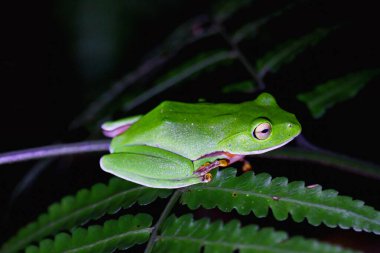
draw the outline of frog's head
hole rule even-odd
[[[263,153],[280,147],[286,144],[295,138],[301,131],[301,126],[294,114],[285,111],[279,107],[274,97],[267,93],[261,93],[255,100],[241,104],[240,112],[237,114],[242,127],[234,131],[232,130],[230,135],[223,139],[219,144],[224,150],[234,154],[243,154],[241,155],[258,154]]]

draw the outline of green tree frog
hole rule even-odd
[[[110,154],[104,155],[100,161],[101,168],[105,171],[127,180],[149,187],[160,188],[178,188],[200,183],[205,183],[211,180],[210,170],[219,167],[224,167],[238,161],[244,161],[244,156],[259,154],[278,148],[286,144],[296,137],[301,131],[301,125],[293,114],[286,112],[278,106],[273,96],[267,93],[263,93],[254,100],[237,104],[220,103],[222,104],[202,103],[191,104],[179,102],[165,101],[146,114],[105,123],[101,126],[105,135],[113,138],[110,147]],[[249,164],[245,163],[244,168],[249,170]]]

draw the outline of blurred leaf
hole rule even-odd
[[[267,53],[261,58],[256,62],[257,71],[262,79],[268,71],[276,72],[281,66],[290,62],[299,54],[303,52],[307,47],[316,45],[320,41],[329,34],[332,29],[318,28],[313,32],[309,34],[299,38],[290,40],[278,46],[273,50]]]
[[[168,196],[173,191],[165,189],[157,189],[144,187],[119,178],[112,178],[108,185],[100,184],[95,184],[90,190],[84,189],[80,190],[75,196],[67,196],[62,199],[60,203],[53,204],[48,208],[48,212],[39,216],[36,221],[19,230],[17,234],[2,246],[0,253],[9,253],[16,252],[30,244],[41,239],[55,234],[60,231],[71,229],[83,224],[92,219],[97,219],[105,214],[111,214],[116,212],[122,208],[127,208],[137,202],[142,205],[149,204],[159,197],[163,198]]]
[[[172,70],[159,80],[160,81],[151,88],[146,90],[141,94],[137,96],[133,99],[127,102],[123,107],[124,111],[128,111],[140,105],[151,98],[170,88],[175,85],[176,85],[190,77],[194,76],[201,73],[202,71],[209,70],[221,64],[230,64],[236,58],[236,54],[232,52],[228,51],[219,51],[215,52],[209,53],[204,53],[200,54],[193,58],[176,68]]]
[[[231,16],[235,13],[240,9],[249,5],[252,1],[253,0],[234,0],[232,1],[218,1],[216,5],[215,3],[214,10],[214,15],[215,19],[219,22],[222,22]]]
[[[199,74],[203,71],[212,69],[218,66],[218,64],[227,60],[230,64],[236,57],[235,54],[223,49],[214,50],[207,52],[202,52],[169,71],[163,76],[158,80],[158,83],[162,83],[166,80],[176,76],[182,73],[187,72],[192,76]]]
[[[109,114],[119,108],[120,100],[120,95],[125,93],[125,90],[153,72],[157,69],[162,65],[168,61],[168,59],[164,59],[160,57],[156,57],[146,61],[145,63],[141,65],[134,71],[125,75],[122,79],[117,82],[111,87],[108,89],[103,91],[101,95],[96,99],[80,114],[71,122],[70,128],[76,128],[95,120],[106,114],[105,111]],[[134,96],[133,92],[129,91],[128,94],[130,96]],[[98,130],[100,124],[96,124],[96,130]]]
[[[49,239],[46,239],[40,242],[38,246],[30,246],[26,249],[26,253],[59,253],[63,252],[100,253],[112,252],[117,249],[124,250],[129,248],[137,244],[141,244],[148,240],[151,231],[152,217],[147,214],[137,214],[136,216],[128,215],[123,216],[116,220],[109,220],[105,222],[103,226],[96,225],[88,227],[87,229],[79,228],[75,229],[71,234],[65,233],[60,233],[55,236],[53,240]]]
[[[235,209],[239,214],[246,215],[252,212],[258,217],[266,217],[270,207],[275,218],[280,221],[287,219],[290,213],[294,221],[301,222],[306,218],[310,224],[317,226],[323,223],[329,227],[340,227],[344,229],[352,228],[356,231],[360,231],[373,232],[380,235],[380,213],[369,206],[365,206],[363,201],[355,200],[346,196],[339,196],[335,190],[322,190],[321,186],[305,187],[304,182],[296,181],[289,183],[286,178],[280,177],[272,179],[270,175],[264,173],[256,175],[250,172],[245,173],[237,177],[235,169],[230,168],[217,172],[213,179],[210,183],[195,185],[187,189],[182,196],[182,202],[192,209],[198,208],[201,206],[208,209],[216,207],[225,212],[229,212]]]
[[[236,44],[240,43],[242,40],[248,37],[250,37],[252,38],[256,36],[260,27],[265,24],[267,20],[258,20],[260,21],[255,21],[247,23],[238,29],[232,36],[232,41]]]
[[[237,92],[246,93],[250,93],[254,92],[257,88],[257,85],[255,84],[250,80],[246,80],[246,81],[230,84],[223,87],[222,92],[225,93],[232,93]]]
[[[188,44],[195,42],[199,40],[216,34],[216,30],[211,27],[207,26],[210,21],[208,16],[204,15],[200,15],[193,18],[187,21],[180,25],[164,40],[162,44],[158,46],[156,50],[153,50],[152,54],[156,55],[163,54],[172,54],[183,48]]]
[[[236,44],[237,44],[246,38],[251,37],[249,38],[254,38],[261,27],[270,21],[274,18],[279,16],[290,9],[294,7],[294,3],[292,3],[287,6],[279,10],[274,11],[272,12],[268,15],[257,20],[255,20],[251,22],[246,23],[238,29],[234,33],[232,37],[232,41]]]
[[[180,217],[171,216],[166,221],[159,236],[153,252],[158,253],[174,252],[189,253],[207,252],[208,253],[216,252],[231,253],[235,252],[256,253],[302,252],[305,253],[348,253],[353,251],[329,244],[316,241],[317,240],[305,239],[299,236],[291,238],[284,232],[280,231],[276,231],[271,228],[267,228],[259,229],[257,225],[252,225],[241,227],[239,220],[233,220],[224,225],[221,221],[210,222],[208,219],[193,220],[191,215],[185,215]]]
[[[319,118],[323,116],[327,109],[332,107],[337,103],[347,100],[354,97],[371,79],[380,74],[380,69],[373,69],[369,70],[365,70],[354,73],[352,73],[342,77],[328,81],[315,87],[314,90],[308,92],[302,93],[297,96],[298,99],[306,104],[314,118]]]

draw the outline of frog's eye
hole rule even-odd
[[[267,139],[270,135],[271,133],[271,129],[272,129],[270,124],[268,123],[260,123],[254,130],[253,135],[256,139],[263,140]]]

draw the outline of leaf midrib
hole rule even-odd
[[[213,241],[207,240],[203,238],[198,239],[196,238],[181,236],[175,236],[161,235],[157,237],[157,241],[162,240],[169,240],[188,241],[196,243],[198,243],[201,245],[213,245],[229,247],[235,247],[235,249],[246,249],[267,250],[271,250],[272,252],[279,253],[304,253],[311,252],[309,253],[314,253],[317,251],[305,251],[305,249],[300,250],[291,250],[274,248],[269,246],[263,245],[259,245],[247,244],[237,243],[222,241]],[[279,242],[282,243],[284,242]]]
[[[62,218],[54,220],[55,221],[51,222],[37,230],[36,232],[31,234],[23,239],[19,241],[17,240],[11,243],[14,245],[8,248],[9,252],[13,252],[15,248],[16,249],[24,247],[27,243],[29,243],[33,241],[41,234],[48,229],[60,223],[64,222],[86,210],[92,208],[94,208],[113,199],[128,193],[146,188],[144,187],[136,187],[136,188],[125,190],[127,191],[118,192],[120,193],[108,197],[97,202],[90,204],[92,205],[87,205],[81,208],[76,210],[68,215],[62,217]],[[5,250],[6,248],[5,247],[1,250]],[[15,242],[17,242],[18,241],[17,245]]]
[[[279,198],[278,202],[279,201],[286,201],[290,203],[294,203],[311,207],[316,207],[318,208],[336,212],[339,213],[345,213],[366,221],[372,224],[380,225],[380,221],[378,220],[374,220],[365,216],[356,213],[346,209],[334,207],[329,206],[315,203],[307,202],[295,199],[290,199],[292,198],[278,196]],[[211,190],[219,190],[230,192],[237,192],[243,194],[255,195],[255,196],[263,198],[272,199],[273,195],[259,193],[237,189],[223,188],[211,186],[202,186],[202,188],[205,188]]]
[[[96,242],[90,244],[84,245],[80,247],[63,251],[63,253],[72,253],[87,249],[95,247],[98,245],[100,245],[106,243],[115,239],[119,239],[130,235],[136,235],[141,234],[146,232],[150,233],[151,232],[153,228],[145,228],[138,230],[130,231],[113,236],[108,237],[104,239],[96,241]]]

